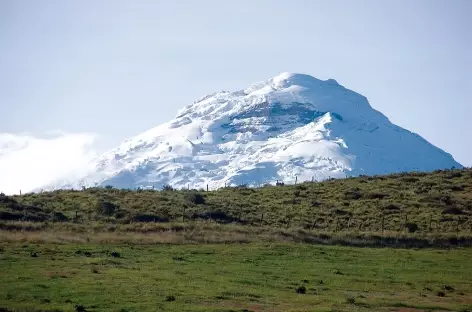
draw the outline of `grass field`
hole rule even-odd
[[[121,190],[110,188],[91,188],[80,191],[67,190],[12,196],[0,195],[0,312],[171,311],[464,311],[472,311],[472,186],[472,169],[438,171],[431,173],[403,173],[385,176],[352,178],[314,183],[254,188],[230,187],[208,192],[201,190]]]
[[[300,244],[154,245],[30,244],[2,243],[0,257],[0,311],[230,311],[472,311],[472,271],[470,267],[472,249],[458,249],[446,250],[420,249],[359,248]]]

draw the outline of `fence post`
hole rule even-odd
[[[405,211],[405,215],[403,227],[403,231],[405,231],[407,223],[408,223],[408,216],[406,212]]]
[[[296,175],[295,184],[296,186],[298,178],[298,177]]]
[[[311,229],[312,231],[315,227],[316,225],[316,220],[315,218],[312,224]]]
[[[384,230],[384,214],[382,214],[381,223],[381,230],[383,236]]]
[[[429,225],[429,232],[433,231],[432,230],[432,217],[430,214]]]
[[[208,193],[209,190],[208,183],[206,187]]]
[[[289,228],[291,223],[291,217],[289,213],[288,212],[292,213],[293,209],[291,209],[289,207],[289,205],[285,205],[285,214],[287,222],[286,224],[286,228]],[[288,211],[289,209],[291,210],[289,211]]]
[[[265,214],[261,213],[260,226],[262,226],[263,222],[264,215]]]

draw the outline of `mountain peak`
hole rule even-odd
[[[442,168],[461,167],[450,155],[429,143],[418,135],[393,124],[382,114],[372,108],[365,97],[341,86],[333,79],[321,80],[305,74],[284,72],[267,80],[255,83],[245,89],[233,92],[224,91],[211,94],[183,108],[176,118],[126,141],[121,145],[97,158],[91,165],[90,171],[80,179],[54,185],[48,188],[78,188],[84,186],[107,185],[124,188],[149,187],[161,187],[167,183],[175,187],[207,187],[213,188],[229,185],[272,183],[277,180],[286,182],[316,179],[321,180],[331,177],[339,178],[364,174],[383,174],[401,171],[429,171]]]
[[[307,74],[288,72],[283,72],[278,75],[270,79],[270,81],[275,87],[280,89],[289,87],[294,85],[308,88],[319,85],[323,81]],[[333,79],[329,79],[323,82],[329,83],[327,84],[339,85],[337,81]]]

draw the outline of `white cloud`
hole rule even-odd
[[[96,156],[96,151],[94,147],[96,140],[96,135],[87,133],[70,134],[61,132],[54,131],[47,134],[47,137],[39,137],[26,134],[16,134],[0,133],[0,191],[9,194],[32,191],[34,189],[57,180],[75,176],[86,171],[89,167],[89,161]]]

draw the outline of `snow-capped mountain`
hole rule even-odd
[[[199,188],[208,185],[212,189],[227,185],[256,185],[281,181],[288,182],[325,179],[329,177],[339,178],[348,176],[381,174],[405,171],[428,171],[445,168],[462,167],[451,155],[432,145],[418,135],[393,124],[382,114],[371,107],[365,97],[345,88],[332,79],[324,81],[303,74],[284,73],[236,92],[223,91],[209,95],[183,108],[174,119],[127,140],[118,147],[95,159],[89,172],[78,180],[59,182],[47,188],[79,188],[83,186],[110,185],[121,188],[151,187],[160,188],[167,183],[175,187]]]

